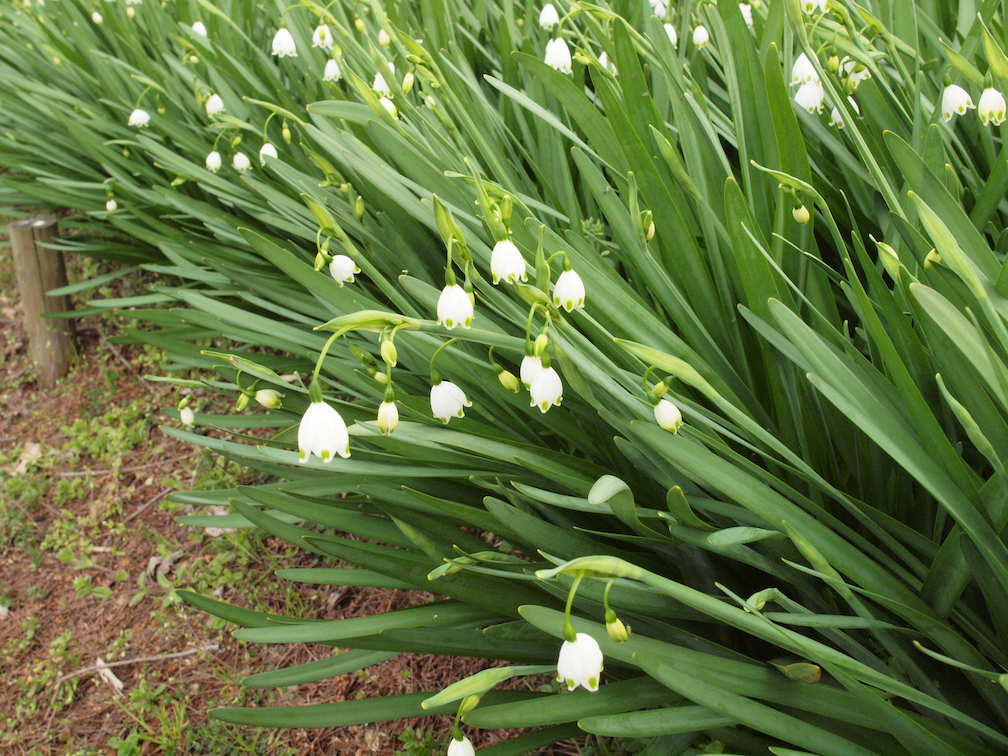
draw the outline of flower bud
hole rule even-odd
[[[924,269],[929,270],[936,265],[941,263],[942,261],[941,255],[933,248],[926,256],[924,264]]]
[[[288,126],[284,121],[282,129],[282,138],[286,144],[291,144],[291,133]]]
[[[357,18],[355,21],[355,27],[358,33],[363,33],[364,29],[364,24],[361,18]]]
[[[319,272],[325,264],[325,258],[320,250],[316,255],[314,263],[314,269]]]
[[[378,383],[383,384],[387,384],[388,378],[386,373],[380,372],[375,372],[373,377]]]
[[[549,339],[547,333],[540,333],[537,337],[534,343],[534,353],[541,357],[547,350],[549,343]]]
[[[415,79],[413,72],[407,72],[403,80],[402,84],[402,88],[404,95],[408,95],[411,91],[413,87]]]
[[[248,395],[244,393],[240,393],[235,406],[236,411],[240,412],[244,410],[248,403],[249,399]]]
[[[827,63],[828,69],[831,73],[836,74],[839,69],[840,61],[838,56],[834,54],[835,55],[830,56]]]
[[[104,20],[99,12],[96,11],[92,13],[92,20],[96,25],[100,25]]]
[[[191,55],[189,58],[189,62],[194,65],[199,63],[199,58],[195,55]]]
[[[242,139],[241,135],[236,135],[231,141],[230,146],[232,150],[236,149],[241,143]]]
[[[355,218],[359,221],[363,220],[364,214],[364,201],[362,196],[358,195],[355,201],[354,206],[354,212]]]
[[[798,223],[803,225],[809,222],[811,216],[807,207],[803,204],[798,207],[793,208],[792,213],[794,220]]]
[[[383,360],[389,365],[396,368],[397,362],[397,350],[392,340],[388,339],[381,340],[380,351]]]
[[[379,43],[383,48],[387,48],[391,45],[391,40],[388,34],[383,28],[379,30],[378,39]]]
[[[379,407],[377,415],[377,423],[383,435],[390,435],[398,425],[399,415],[394,399],[390,401],[386,399]],[[386,389],[387,393],[392,389]]]
[[[180,420],[183,425],[187,427],[194,427],[195,423],[195,416],[193,410],[188,407],[183,407],[180,411]]]
[[[106,205],[105,205],[107,212],[111,213],[117,211],[117,203],[115,199],[111,198],[107,200]]]
[[[606,627],[608,635],[614,642],[623,643],[627,641],[629,636],[628,630],[622,621],[610,610],[606,616]]]
[[[135,15],[135,11],[133,7],[129,7],[126,9],[126,13],[128,17],[128,18],[133,19]]]
[[[514,393],[518,393],[520,389],[520,382],[514,374],[505,369],[501,369],[498,373],[498,378],[501,384],[505,389]]]
[[[261,389],[256,391],[255,395],[255,399],[262,407],[269,409],[276,409],[280,407],[282,403],[282,395],[277,391],[273,389]]]

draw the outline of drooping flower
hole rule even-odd
[[[353,282],[355,274],[360,273],[360,269],[353,259],[346,255],[340,254],[334,255],[329,267],[330,272],[334,280],[338,282],[341,288],[345,282]]]
[[[841,114],[838,108],[835,105],[832,109],[831,116],[830,125],[835,126],[839,129],[843,129],[845,125]],[[860,111],[856,101],[851,97],[847,97],[849,104],[858,115],[860,115]]]
[[[696,49],[699,50],[706,46],[709,42],[709,33],[703,25],[698,25],[693,32],[693,43]]]
[[[102,24],[103,18],[98,11],[93,12],[91,17],[93,22],[97,25]]]
[[[277,391],[273,389],[258,389],[255,394],[255,399],[262,407],[269,409],[275,409],[280,407],[282,403],[282,395]]]
[[[207,155],[205,162],[207,169],[213,173],[217,173],[221,167],[222,163],[222,157],[218,151],[214,150]]]
[[[447,424],[452,417],[464,417],[464,408],[472,406],[472,402],[467,397],[462,389],[452,382],[443,380],[432,386],[430,393],[430,402],[432,415]]]
[[[496,243],[492,252],[490,264],[493,282],[496,286],[501,281],[514,284],[516,280],[527,281],[526,263],[519,249],[509,238]]]
[[[387,32],[383,29],[380,29],[378,35],[378,40],[380,45],[384,48],[388,48],[391,43],[391,39]]]
[[[799,88],[795,96],[796,103],[810,114],[816,114],[822,112],[823,105],[825,94],[822,84],[818,81],[815,81],[803,84]]]
[[[539,372],[543,369],[540,358],[532,355],[526,355],[523,360],[520,366],[520,375],[521,381],[526,389],[530,389],[532,383]]]
[[[394,119],[398,119],[398,113],[395,105],[389,97],[385,96],[380,98],[379,102],[389,115]]]
[[[575,307],[584,308],[586,294],[584,284],[578,273],[572,270],[565,270],[559,276],[553,290],[553,302],[556,307],[564,309],[570,313]]]
[[[458,326],[466,328],[471,327],[474,311],[473,304],[464,288],[457,284],[445,285],[440,295],[437,306],[438,324],[443,326],[450,330]]]
[[[753,7],[747,3],[739,3],[739,9],[748,28],[753,28]]]
[[[390,401],[386,400],[380,404],[377,415],[377,423],[383,435],[390,435],[399,423],[399,412],[394,400]]]
[[[678,39],[677,32],[673,24],[669,23],[665,23],[664,28],[669,38],[673,47],[677,47]]]
[[[683,423],[681,412],[675,404],[666,399],[661,399],[654,407],[654,413],[656,421],[661,428],[676,433]]]
[[[542,9],[539,18],[539,23],[541,28],[548,30],[552,29],[555,25],[559,23],[559,15],[557,10],[552,3],[547,3]]]
[[[950,85],[944,89],[942,100],[942,112],[944,121],[949,122],[952,118],[954,114],[964,115],[968,109],[973,109],[975,107],[968,92],[963,87],[956,85]]]
[[[592,692],[596,692],[599,686],[600,678],[603,667],[603,654],[596,640],[586,633],[577,633],[575,641],[565,641],[561,648],[557,665],[558,679],[566,683],[569,691],[575,690],[579,685]]]
[[[259,152],[259,157],[261,166],[266,166],[265,158],[268,156],[275,159],[279,157],[276,148],[270,142],[265,142],[262,146]]]
[[[105,205],[107,212],[111,213],[117,211],[117,203],[115,199],[109,198]]]
[[[215,93],[210,95],[205,104],[205,109],[208,116],[214,116],[224,111],[224,104],[222,98],[217,94]]]
[[[553,367],[545,367],[540,364],[540,368],[532,380],[529,388],[531,397],[531,407],[538,407],[543,414],[552,406],[561,404],[563,388],[561,379]]]
[[[296,46],[292,34],[285,28],[280,28],[276,33],[273,39],[272,46],[272,54],[278,57],[284,57],[288,56],[293,57],[297,56]]]
[[[236,170],[240,173],[244,173],[250,169],[251,169],[251,163],[248,157],[243,153],[239,152],[234,155],[232,163],[235,170]]]
[[[660,0],[652,5],[653,14],[660,19],[664,19],[667,14],[667,7],[665,3]]]
[[[331,49],[334,44],[333,36],[327,24],[321,24],[313,31],[312,44],[313,48]]]
[[[132,111],[128,120],[128,126],[145,127],[149,124],[150,118],[149,113],[142,109],[138,108]]]
[[[463,735],[461,740],[457,740],[453,737],[450,742],[447,751],[447,756],[475,756],[476,752],[470,740]]]
[[[810,210],[803,204],[792,209],[792,213],[794,220],[798,223],[803,225],[809,222],[811,218]]]
[[[1006,104],[1005,97],[997,90],[991,87],[987,87],[982,93],[978,105],[978,114],[982,123],[986,126],[991,122],[997,127],[1005,120],[1006,112]]]
[[[345,458],[350,457],[349,436],[346,425],[338,411],[323,401],[312,401],[303,415],[298,432],[299,462],[306,463],[311,454],[315,454],[325,463],[330,462],[336,453]]]
[[[826,8],[827,0],[802,0],[802,9],[807,14],[812,14],[817,10],[820,12],[825,12]]]
[[[180,420],[183,425],[189,427],[194,427],[195,423],[195,416],[193,410],[189,407],[185,407],[180,410]]]
[[[599,66],[610,71],[615,75],[618,73],[617,69],[614,63],[609,60],[606,52],[602,51],[599,57]]]
[[[324,71],[323,78],[324,81],[338,81],[342,78],[342,74],[336,59],[329,59],[326,64]]]
[[[791,83],[793,85],[806,84],[814,82],[819,83],[819,78],[818,73],[813,65],[807,56],[803,51],[793,63]]]
[[[372,89],[381,96],[387,97],[391,96],[391,90],[384,77],[381,73],[377,73],[373,83]]]
[[[847,79],[849,92],[853,93],[858,87],[861,81],[871,78],[870,72],[856,61],[848,56],[845,56],[841,61],[840,68]]]
[[[571,54],[566,41],[562,37],[548,41],[544,57],[544,62],[556,70],[566,74],[572,74],[572,63]]]
[[[207,37],[208,33],[206,28],[204,24],[200,21],[195,21],[192,25],[192,31],[196,34],[203,37]]]

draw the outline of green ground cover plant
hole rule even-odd
[[[231,509],[185,519],[203,527],[257,528],[325,558],[353,565],[281,571],[280,578],[316,584],[407,588],[443,598],[384,615],[323,622],[240,609],[193,591],[178,597],[240,627],[237,638],[256,643],[315,643],[353,649],[318,662],[246,678],[249,688],[280,687],[354,672],[389,654],[424,652],[509,662],[435,692],[317,706],[218,708],[218,720],[267,727],[339,726],[438,713],[457,715],[449,755],[471,754],[468,728],[529,730],[484,751],[515,755],[583,733],[615,738],[630,752],[671,753],[996,754],[1008,748],[1008,551],[1001,535],[1008,518],[1008,280],[1005,17],[1002,3],[793,1],[656,3],[348,2],[255,5],[249,2],[103,3],[63,0],[42,6],[2,4],[0,155],[7,201],[73,209],[70,234],[62,249],[116,257],[181,281],[137,297],[91,301],[157,326],[121,337],[166,350],[160,379],[233,397],[235,413],[205,414],[180,401],[174,434],[276,479],[265,485],[174,495],[175,502]],[[493,688],[510,679],[559,672],[566,686]]]

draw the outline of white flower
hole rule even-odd
[[[1005,120],[1006,110],[1006,104],[1005,97],[997,90],[989,87],[984,90],[981,95],[978,106],[978,114],[982,123],[986,126],[989,122],[993,122],[994,126],[999,126]]]
[[[841,114],[838,108],[835,105],[832,109],[831,116],[830,125],[835,126],[839,129],[843,129],[845,125]],[[860,115],[860,111],[856,101],[851,97],[847,97],[849,104],[858,115]]]
[[[374,80],[372,88],[374,91],[385,97],[389,97],[391,95],[391,91],[384,77],[381,73],[377,73]]]
[[[431,387],[430,400],[432,415],[447,424],[452,417],[464,417],[464,407],[471,407],[472,403],[466,396],[463,390],[455,384],[449,381],[441,381]]]
[[[259,153],[259,157],[261,166],[265,166],[266,162],[265,161],[266,155],[275,159],[279,157],[276,148],[271,143],[267,142],[262,145]]]
[[[342,77],[341,71],[337,62],[335,59],[329,59],[326,64],[324,71],[323,80],[326,81],[339,81]]]
[[[547,3],[543,8],[539,17],[539,23],[541,28],[548,30],[552,29],[555,25],[559,23],[559,15],[557,10],[552,3]]]
[[[128,126],[145,127],[149,124],[150,119],[150,115],[144,110],[138,108],[133,110],[128,119]]]
[[[697,50],[701,49],[709,43],[709,33],[703,25],[700,25],[695,28],[693,32],[693,44]]]
[[[103,18],[98,11],[93,12],[91,17],[93,22],[97,25],[99,25],[103,22]]]
[[[975,108],[968,92],[960,86],[956,85],[951,85],[945,88],[942,98],[942,113],[945,122],[949,122],[954,114],[964,115],[968,109]]]
[[[530,406],[539,408],[543,414],[553,405],[559,406],[562,400],[562,394],[563,388],[561,380],[554,368],[540,366],[540,370],[536,373],[530,385],[531,402]]]
[[[654,407],[654,413],[656,421],[661,428],[676,433],[683,423],[682,415],[678,407],[670,401],[662,398]]]
[[[667,7],[665,3],[660,1],[652,5],[653,12],[659,19],[663,19],[667,14]]]
[[[811,114],[821,113],[825,94],[822,84],[818,81],[802,84],[795,96],[795,100],[798,105]]]
[[[800,224],[803,225],[809,222],[811,218],[810,210],[803,204],[792,209],[792,214],[795,221]]]
[[[556,307],[563,307],[567,312],[571,312],[575,307],[582,309],[585,305],[585,289],[583,281],[574,270],[565,270],[559,276],[553,290],[553,302]]]
[[[821,12],[826,12],[826,4],[827,0],[803,0],[801,2],[803,11],[807,14],[812,14],[817,9]]]
[[[739,3],[739,9],[748,28],[753,28],[753,11],[752,6],[746,3]]]
[[[283,57],[287,56],[296,57],[297,54],[295,42],[290,32],[285,28],[280,28],[276,33],[273,39],[272,46],[272,54],[279,57]]]
[[[677,32],[673,24],[669,23],[665,23],[664,28],[669,38],[673,47],[677,47],[678,40],[677,36]]]
[[[792,72],[791,85],[805,84],[819,81],[818,73],[808,57],[803,51],[795,61],[792,68]]]
[[[312,41],[313,48],[321,47],[325,49],[331,49],[334,44],[333,37],[327,24],[320,24],[314,31]]]
[[[558,679],[565,682],[569,691],[574,691],[580,684],[586,689],[593,692],[597,691],[603,666],[603,654],[596,640],[586,633],[577,633],[575,642],[565,641],[561,648],[557,665]]]
[[[311,403],[302,418],[298,431],[299,462],[306,463],[311,454],[315,454],[325,463],[330,462],[336,453],[345,458],[350,457],[349,436],[345,422],[334,408],[323,401]]]
[[[245,172],[251,168],[251,163],[248,157],[243,153],[239,152],[234,155],[233,164],[234,169],[241,173]]]
[[[108,199],[105,205],[107,212],[111,213],[117,211],[117,203],[115,199]]]
[[[268,409],[275,409],[280,407],[282,402],[282,398],[280,393],[273,389],[258,389],[255,394],[255,400],[262,406]]]
[[[377,423],[383,435],[390,435],[396,427],[399,421],[399,415],[397,407],[394,401],[383,401],[379,407],[377,415]]]
[[[398,113],[395,105],[389,97],[384,96],[380,98],[379,102],[389,114],[392,118],[397,119],[398,117]]]
[[[438,324],[443,326],[450,330],[460,325],[466,328],[470,327],[474,313],[473,304],[464,288],[457,284],[445,286],[440,295],[437,306]]]
[[[492,253],[490,265],[494,285],[502,280],[513,284],[517,280],[527,281],[526,262],[517,247],[510,239],[496,242]]]
[[[615,76],[618,72],[616,66],[608,58],[607,54],[604,50],[599,57],[599,65],[604,69],[610,70]]]
[[[192,31],[196,34],[203,37],[207,37],[208,35],[207,30],[204,24],[200,21],[195,21],[192,25]]]
[[[565,40],[561,38],[551,40],[547,43],[544,58],[544,62],[560,72],[567,74],[572,74],[572,62],[570,50]]]
[[[214,116],[224,111],[224,104],[222,99],[218,94],[214,93],[207,100],[205,104],[206,112],[208,116]]]
[[[382,47],[387,48],[391,45],[391,40],[388,34],[384,29],[379,29],[378,39],[379,43]]]
[[[447,750],[447,756],[475,756],[476,752],[471,742],[467,737],[463,736],[462,740],[456,740],[452,737]]]
[[[195,423],[195,416],[193,411],[190,407],[186,407],[180,410],[180,420],[183,425],[189,427],[194,427]]]
[[[333,256],[329,266],[330,272],[334,280],[338,282],[341,287],[346,282],[353,282],[355,274],[360,273],[360,269],[350,256],[338,254]]]
[[[526,355],[523,360],[520,366],[520,378],[522,383],[526,389],[530,389],[532,383],[539,372],[543,370],[540,357]]]
[[[860,64],[846,55],[840,62],[842,72],[847,77],[849,90],[852,92],[856,90],[861,81],[871,78],[871,74],[865,67],[861,66],[859,70],[855,70]]]
[[[205,162],[207,170],[208,170],[214,173],[218,172],[222,164],[222,159],[220,153],[215,150],[207,155]]]

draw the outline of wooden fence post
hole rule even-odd
[[[56,238],[56,219],[46,214],[13,221],[7,226],[32,358],[41,371],[43,384],[51,389],[60,377],[66,375],[75,352],[73,321],[68,319],[42,318],[43,313],[68,311],[70,307],[69,296],[48,297],[45,292],[68,285],[63,252],[42,246]]]

